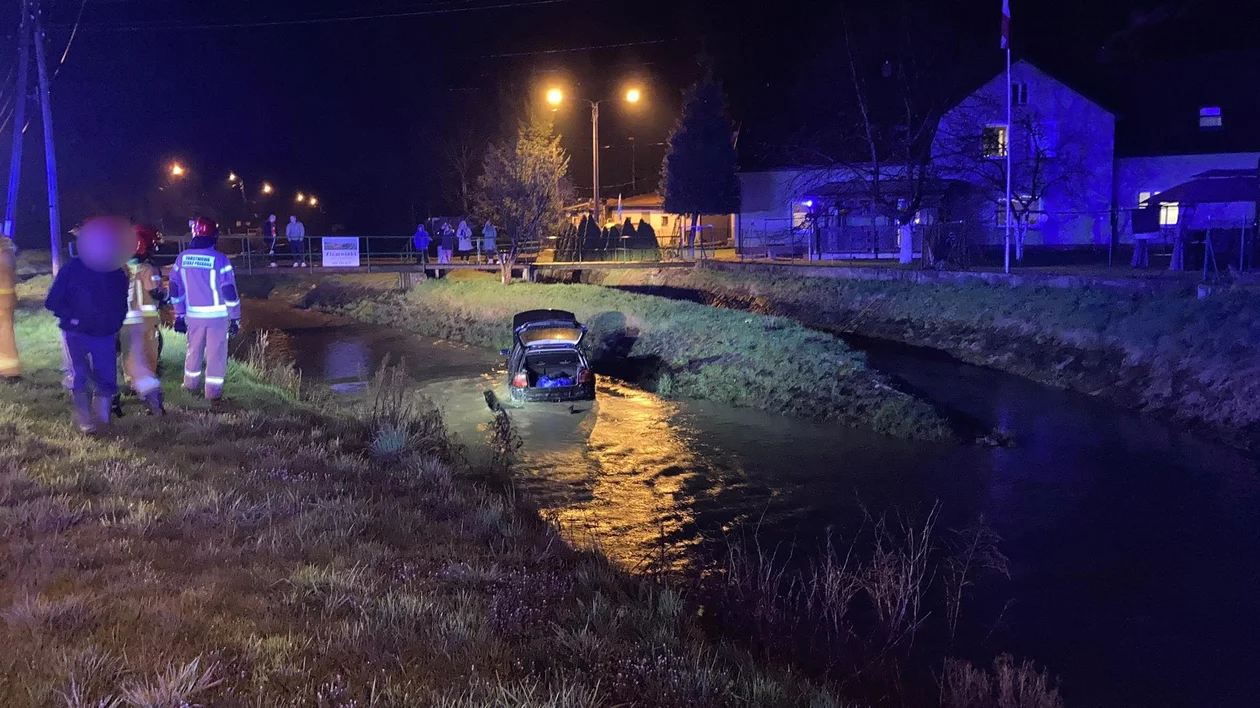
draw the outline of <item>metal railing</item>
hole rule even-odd
[[[281,237],[270,244],[257,234],[221,234],[215,247],[228,256],[239,274],[276,273],[282,271],[318,269],[322,272],[338,271],[359,273],[412,271],[417,270],[442,271],[471,269],[496,272],[500,267],[501,252],[487,253],[482,250],[483,242],[478,239],[470,251],[454,251],[446,263],[440,256],[436,240],[424,254],[417,253],[411,236],[338,236],[326,238],[358,240],[359,266],[331,265],[324,263],[323,237],[308,237],[296,253],[288,239]],[[621,263],[625,264],[658,262],[664,259],[662,248],[631,248],[627,242],[581,248],[566,252],[559,236],[522,244],[514,266],[520,271],[541,262]],[[193,237],[186,235],[165,237],[153,260],[161,266],[170,266],[182,251],[188,248]],[[76,255],[74,241],[65,246],[70,256]]]

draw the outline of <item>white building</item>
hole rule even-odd
[[[1147,199],[1210,170],[1256,169],[1260,162],[1260,72],[1260,52],[1234,52],[1158,65],[1100,68],[1095,79],[1106,105],[1024,60],[1011,67],[1012,121],[1006,124],[1007,74],[997,74],[944,114],[933,146],[930,176],[936,181],[933,196],[915,224],[954,223],[975,244],[1001,244],[1005,228],[1006,155],[1010,150],[1014,224],[1022,225],[1028,246],[1097,248],[1131,241],[1131,213]],[[869,179],[855,169],[799,166],[741,173],[743,205],[734,222],[739,245],[755,250],[772,243],[782,250],[804,251],[810,241],[811,217],[832,218],[838,196]],[[1256,206],[1245,203],[1203,205],[1194,211],[1191,229],[1254,224]],[[1178,224],[1184,210],[1171,203],[1163,207],[1163,221],[1170,229]],[[885,256],[897,239],[873,237],[874,255]],[[861,220],[844,207],[839,223],[852,225]],[[875,231],[890,224],[875,215],[868,224]],[[900,174],[884,168],[893,190]]]

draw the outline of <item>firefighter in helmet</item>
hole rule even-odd
[[[17,304],[16,287],[16,249],[10,238],[0,236],[0,378],[9,382],[20,378],[22,372],[19,359],[14,330],[14,317]]]
[[[160,314],[159,309],[167,294],[163,285],[161,271],[150,259],[162,240],[160,234],[150,226],[137,223],[135,227],[136,249],[127,266],[130,279],[128,310],[121,336],[124,373],[128,384],[145,405],[151,414],[164,414],[162,389],[157,375]]]
[[[200,217],[194,220],[193,237],[189,248],[179,255],[170,273],[170,298],[175,310],[175,331],[187,334],[188,344],[184,375],[184,386],[191,391],[199,390],[204,375],[204,395],[211,402],[221,397],[227,368],[228,338],[238,332],[241,310],[232,266],[226,255],[216,249],[219,226],[211,219]]]

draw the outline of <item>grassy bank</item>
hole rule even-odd
[[[1155,413],[1190,425],[1232,443],[1255,450],[1260,444],[1260,378],[1253,373],[1260,367],[1260,295],[1249,289],[1226,290],[1199,301],[1191,293],[1156,295],[1126,294],[1089,288],[1008,288],[975,283],[955,286],[811,278],[777,278],[700,270],[692,272],[610,273],[600,279],[606,285],[631,288],[675,288],[673,292],[723,306],[790,317],[808,325],[890,339],[945,350],[966,361],[1005,370],[1043,383],[1100,396],[1127,407]]]
[[[931,406],[891,387],[887,379],[867,367],[864,357],[828,335],[814,332],[788,319],[745,314],[707,306],[589,286],[516,284],[506,287],[492,281],[428,281],[402,293],[386,288],[372,288],[350,278],[323,282],[305,295],[304,303],[359,319],[486,347],[507,348],[511,343],[510,321],[515,312],[542,307],[572,310],[590,329],[587,341],[600,370],[633,379],[658,393],[714,400],[773,412],[833,421],[901,437],[945,441],[953,436],[946,422]]]
[[[88,438],[73,432],[59,382],[57,334],[51,319],[37,309],[41,284],[27,284],[17,326],[27,380],[0,389],[0,681],[2,706],[521,706],[670,705],[840,706],[840,700],[781,670],[759,668],[740,650],[704,641],[680,595],[664,587],[627,578],[596,554],[572,550],[505,486],[500,467],[511,461],[511,431],[496,427],[494,464],[474,467],[448,443],[436,412],[410,400],[388,376],[378,381],[376,398],[353,411],[302,396],[291,369],[232,364],[226,406],[217,410],[168,386],[172,414],[161,419],[129,414],[106,435]],[[168,336],[167,371],[180,370],[181,338]]]

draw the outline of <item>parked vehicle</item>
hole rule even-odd
[[[506,352],[508,359],[508,381],[511,400],[517,402],[558,402],[595,400],[595,377],[588,361],[580,346],[587,328],[578,322],[573,313],[559,310],[533,310],[516,314],[513,320],[513,348]]]

